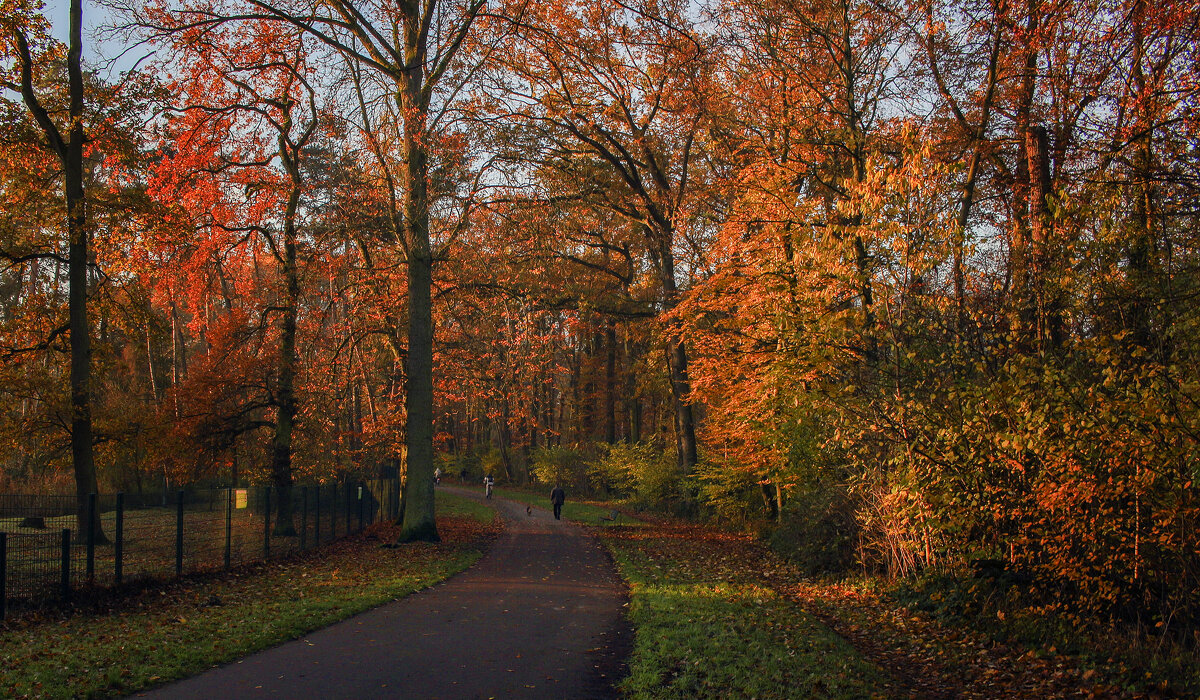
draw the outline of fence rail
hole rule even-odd
[[[74,591],[89,587],[110,588],[135,580],[158,579],[223,569],[322,546],[379,521],[398,518],[400,507],[400,482],[393,478],[334,484],[293,486],[285,503],[277,489],[262,487],[192,490],[149,494],[112,494],[87,497],[0,495],[0,620],[11,601],[38,602],[69,598]]]

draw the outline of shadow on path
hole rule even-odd
[[[623,615],[626,592],[604,548],[579,527],[555,520],[542,508],[527,516],[524,505],[496,498],[492,502],[506,522],[505,531],[476,565],[443,583],[295,640],[185,680],[136,696],[158,698],[443,698],[615,698],[613,684],[625,674],[624,662],[633,639]],[[480,500],[478,492],[442,487],[438,489]]]

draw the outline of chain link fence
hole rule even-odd
[[[334,484],[293,486],[286,500],[272,487],[193,489],[165,493],[94,495],[82,500],[74,496],[0,495],[0,619],[7,611],[9,602],[35,603],[69,598],[74,590],[114,587],[136,580],[157,579],[229,568],[322,546],[379,521],[397,519],[400,509],[400,480],[393,478]]]

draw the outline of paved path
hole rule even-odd
[[[616,696],[611,684],[621,675],[631,636],[623,617],[624,589],[603,548],[580,528],[554,519],[542,508],[527,516],[524,505],[496,498],[493,502],[507,522],[505,531],[477,565],[439,585],[250,657],[138,696],[232,700],[238,698],[417,698],[421,699],[516,698],[607,698]],[[477,492],[446,488],[456,493],[479,498]]]

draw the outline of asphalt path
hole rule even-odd
[[[607,698],[616,696],[613,686],[622,676],[632,635],[624,618],[625,590],[605,549],[582,529],[537,507],[528,515],[525,505],[494,497],[492,501],[507,523],[504,532],[475,566],[445,582],[279,646],[190,678],[137,695],[157,699],[314,698],[412,698],[431,699],[510,698]],[[480,499],[482,493],[439,486],[441,490]]]

